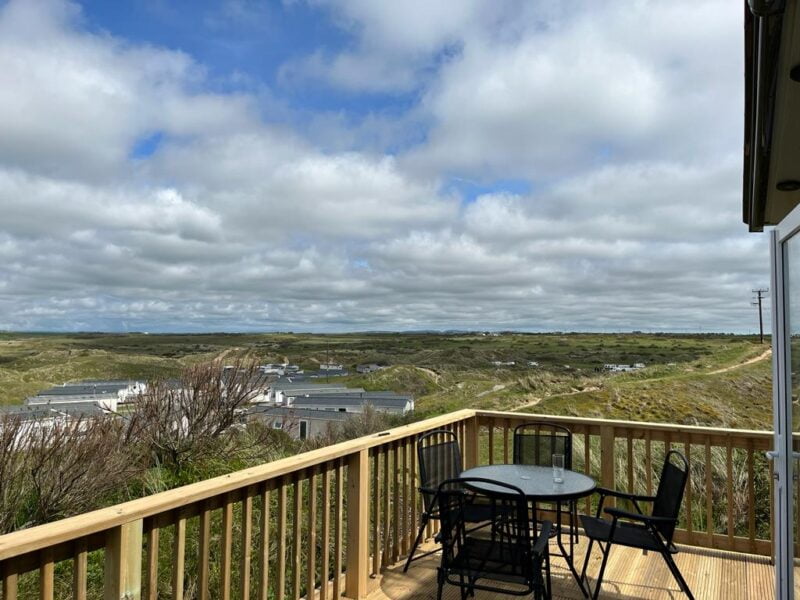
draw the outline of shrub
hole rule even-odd
[[[0,524],[0,532],[4,533],[20,528],[40,524],[100,507],[114,494],[143,472],[145,466],[124,422],[108,417],[67,420],[51,419],[24,420],[18,416],[5,416],[0,419]]]
[[[179,472],[192,462],[202,461],[210,456],[231,451],[236,448],[237,437],[231,431],[242,426],[243,413],[268,382],[267,376],[259,371],[255,362],[239,361],[225,370],[219,360],[192,366],[185,370],[178,381],[162,379],[149,382],[146,392],[137,398],[130,420],[134,435],[141,443],[152,464],[169,468]]]

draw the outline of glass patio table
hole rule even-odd
[[[596,488],[595,480],[584,474],[564,469],[563,482],[558,483],[554,482],[552,467],[528,465],[497,464],[477,467],[464,471],[460,477],[473,477],[497,481],[512,485],[520,489],[532,505],[535,520],[537,502],[552,502],[556,503],[557,546],[585,597],[589,597],[574,566],[574,539],[572,534],[569,535],[569,550],[564,546],[561,534],[561,504],[590,495]],[[471,482],[469,486],[487,494],[508,495],[508,489],[481,482]],[[536,527],[532,528],[535,536]]]

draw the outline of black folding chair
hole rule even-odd
[[[462,600],[478,590],[520,596],[525,596],[533,592],[535,600],[549,599],[551,595],[548,544],[551,522],[543,522],[541,535],[534,542],[531,537],[527,499],[523,492],[514,486],[496,481],[477,478],[459,478],[442,482],[435,498],[440,511],[442,552],[441,563],[437,573],[437,600],[441,600],[444,584],[448,583],[460,587]],[[468,530],[465,515],[476,498],[491,508],[492,529]],[[493,492],[477,491],[475,485],[489,484]]]
[[[437,552],[438,548],[415,557],[415,553],[424,536],[426,527],[430,521],[439,519],[439,508],[436,496],[441,482],[459,477],[463,471],[461,450],[456,434],[446,430],[436,430],[420,436],[417,442],[418,463],[420,482],[419,490],[423,501],[423,511],[420,518],[420,526],[404,567],[404,573],[408,570],[411,562]],[[465,506],[465,517],[467,522],[475,524],[489,524],[491,519],[491,507],[476,501]]]
[[[513,446],[513,464],[551,467],[553,463],[553,454],[560,454],[564,456],[564,468],[572,470],[572,435],[570,430],[562,426],[551,423],[535,421],[521,424],[514,429]],[[573,500],[568,502],[568,509],[564,511],[570,515],[570,534],[574,536],[575,543],[577,543],[577,501]],[[555,526],[554,533],[560,536],[562,527],[559,521]]]
[[[595,585],[593,599],[598,598],[611,546],[616,544],[660,553],[684,593],[693,600],[693,595],[671,556],[679,551],[672,541],[688,476],[688,462],[681,452],[673,450],[666,455],[656,496],[635,495],[601,488],[596,489],[600,496],[596,517],[580,516],[586,534],[590,541],[584,562],[581,578],[589,589],[586,572],[593,544],[597,542],[604,555]],[[636,513],[616,508],[603,508],[605,498],[610,496],[631,501]],[[652,502],[651,515],[644,515],[640,502]],[[602,511],[611,516],[611,522],[600,517]]]

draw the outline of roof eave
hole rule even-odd
[[[783,0],[748,0],[745,9],[744,29],[745,95],[743,166],[743,221],[748,224],[750,232],[760,232],[767,223],[767,192],[774,112],[774,97],[784,6]]]

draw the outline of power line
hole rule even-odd
[[[759,315],[760,341],[763,345],[764,339],[763,323],[762,304],[762,300],[769,292],[768,287],[763,289],[755,289],[751,292],[756,295],[751,303],[752,306],[758,306]]]

